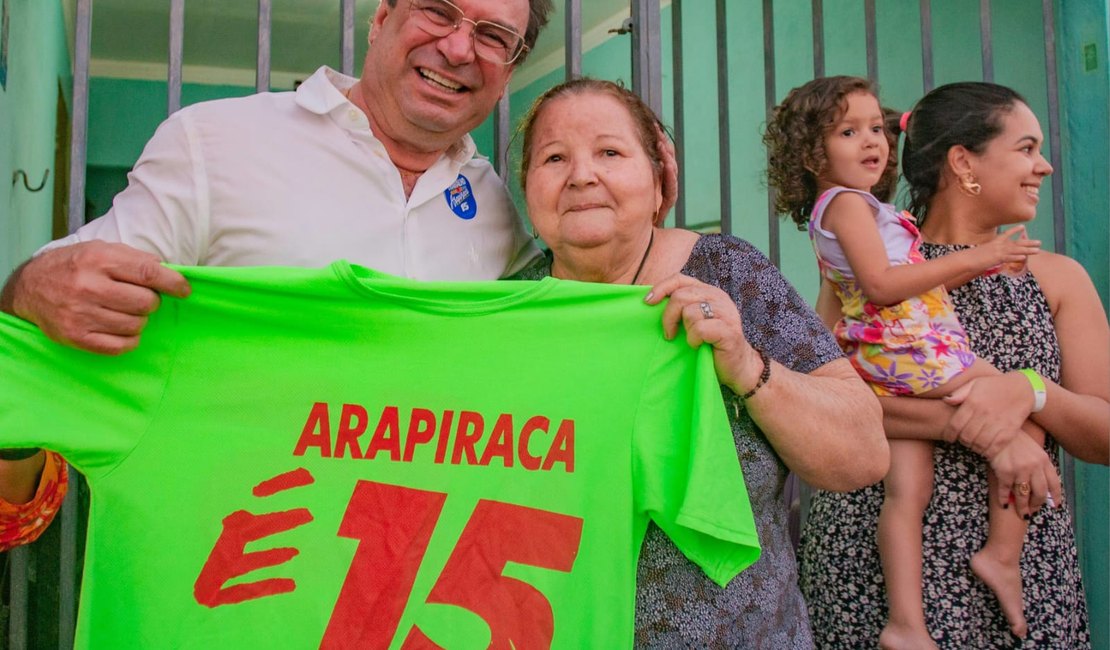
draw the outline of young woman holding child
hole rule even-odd
[[[765,138],[771,150],[771,182],[779,191],[779,208],[809,228],[825,281],[819,306],[857,370],[883,399],[888,436],[893,440],[891,472],[882,485],[846,495],[817,494],[803,541],[803,581],[820,647],[1013,647],[1016,635],[1029,647],[1081,647],[1090,642],[1070,523],[1054,462],[1058,442],[1079,459],[1107,463],[1110,421],[1110,331],[1094,287],[1081,267],[1063,256],[1038,252],[1039,242],[1025,239],[1022,225],[999,233],[997,228],[1034,219],[1040,183],[1052,170],[1039,151],[1043,140],[1036,118],[1020,96],[1004,87],[980,83],[955,84],[932,91],[893,129],[884,128],[883,112],[867,80],[843,77],[817,80],[792,92],[775,113]],[[918,223],[883,203],[894,186],[892,142],[898,130],[906,130],[903,166]],[[889,616],[885,615],[872,525],[878,528],[878,553],[886,585]],[[951,303],[942,285],[954,290]]]

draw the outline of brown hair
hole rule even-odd
[[[763,137],[769,158],[767,174],[769,185],[776,190],[774,204],[776,211],[791,218],[801,230],[805,230],[817,195],[817,177],[828,165],[823,139],[846,111],[848,95],[861,92],[877,97],[873,84],[867,79],[849,76],[834,76],[815,79],[790,91],[782,103],[774,108]],[[886,167],[879,181],[870,191],[881,201],[889,201],[897,182],[897,134],[888,125],[899,117],[884,108],[885,131],[890,149]]]
[[[594,94],[611,96],[627,109],[644,152],[647,156],[655,173],[659,175],[663,167],[662,156],[659,149],[659,139],[657,129],[663,129],[662,123],[652,110],[641,98],[618,83],[606,80],[587,78],[578,78],[560,84],[551,88],[537,98],[523,119],[518,129],[518,133],[522,133],[522,152],[519,176],[522,189],[526,190],[527,174],[531,163],[534,128],[540,114],[549,102],[561,98]]]

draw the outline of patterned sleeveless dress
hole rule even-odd
[[[935,484],[932,499],[925,513],[923,555],[924,602],[927,626],[942,650],[1003,648],[1079,650],[1090,647],[1088,617],[1070,511],[1067,504],[1058,509],[1041,508],[1030,523],[1020,563],[1029,633],[1024,642],[1011,635],[993,593],[970,572],[969,557],[985,543],[988,522],[986,464],[982,458],[958,444],[937,443],[934,450]],[[808,604],[817,648],[842,649],[875,648],[887,615],[884,586],[875,539],[878,513],[884,496],[881,483],[849,494],[818,492],[814,497],[799,551],[801,586]],[[1015,278],[999,274],[975,279],[950,293],[974,352],[1004,372],[1029,366],[1055,382],[1060,378],[1060,352],[1049,304],[1032,274]],[[968,247],[925,243],[921,250],[930,259]],[[1057,459],[1058,446],[1049,431],[1045,449]]]

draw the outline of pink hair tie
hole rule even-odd
[[[900,129],[902,133],[906,133],[908,126],[908,121],[912,112],[908,111],[902,114],[900,118],[899,123]]]

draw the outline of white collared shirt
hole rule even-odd
[[[120,242],[154,253],[167,262],[190,265],[235,266],[262,265],[321,266],[341,258],[395,275],[424,280],[489,280],[513,273],[539,252],[523,229],[505,186],[486,159],[475,155],[474,141],[466,135],[423,174],[406,200],[401,178],[381,142],[371,132],[366,116],[342,94],[356,80],[322,66],[294,92],[268,93],[201,103],[182,109],[161,124],[128,177],[128,187],[116,196],[109,212],[65,238],[49,243],[45,249],[92,239]]]

